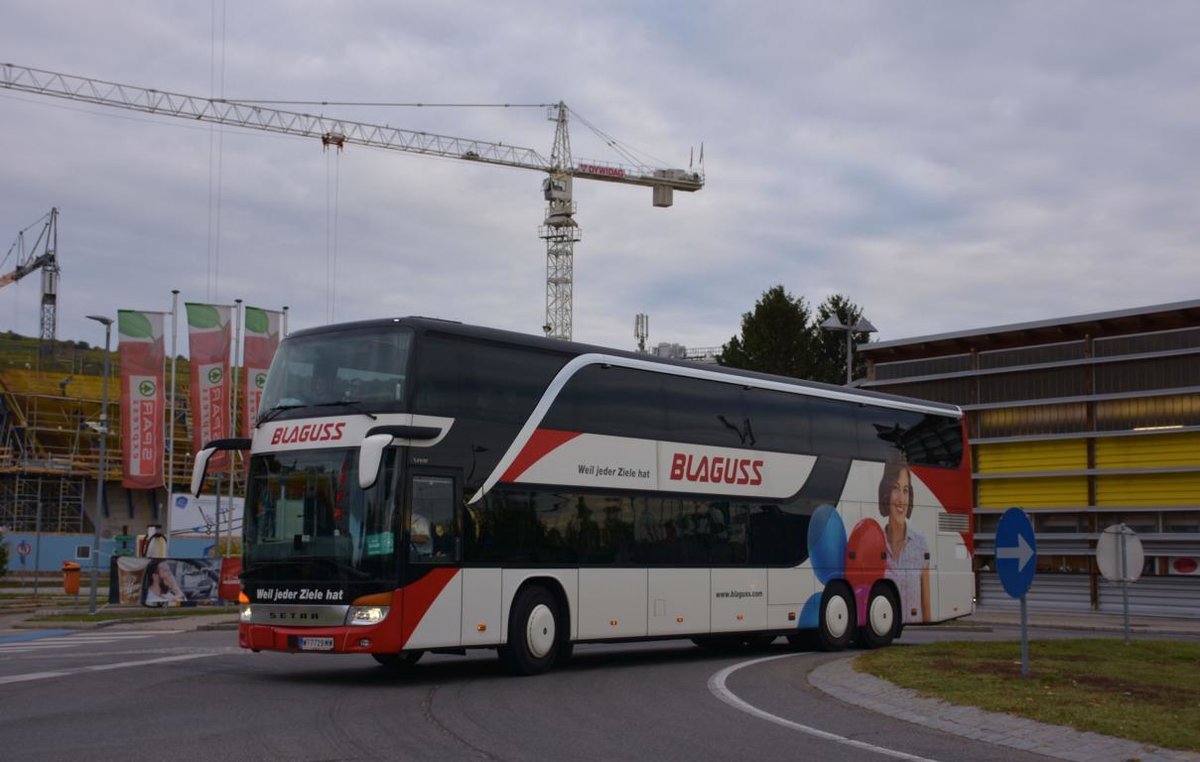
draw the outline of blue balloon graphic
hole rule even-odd
[[[819,624],[819,612],[822,595],[820,591],[810,596],[804,604],[800,614],[798,628],[803,629],[808,629],[817,628]]]
[[[817,578],[822,584],[844,576],[845,559],[847,543],[847,534],[842,518],[833,505],[827,503],[820,506],[815,510],[809,525],[807,538],[810,559]]]

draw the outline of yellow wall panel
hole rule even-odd
[[[1200,433],[1185,433],[1106,438],[1096,439],[1096,459],[1098,468],[1144,468],[1200,465]]]
[[[1081,439],[1026,442],[1009,442],[978,445],[975,454],[977,473],[1006,473],[1036,471],[1055,471],[1087,468],[1087,458],[1086,441]]]
[[[1172,505],[1194,505],[1200,503],[1200,473],[1169,473],[1163,474],[1118,475],[1100,476],[1096,480],[1097,505],[1103,506]]]
[[[982,508],[998,508],[1014,506],[1082,506],[1087,504],[1087,487],[1086,476],[1019,479],[985,480],[979,482],[978,505]]]

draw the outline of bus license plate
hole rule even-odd
[[[334,638],[330,637],[300,637],[300,650],[321,651],[329,651],[334,649]]]

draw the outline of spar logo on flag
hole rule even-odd
[[[224,382],[224,368],[219,364],[200,365],[199,401],[196,409],[199,411],[199,426],[202,442],[206,443],[215,439],[222,438],[227,429],[225,425],[229,409],[226,393],[227,386]]]
[[[130,389],[129,394],[130,402],[128,413],[130,420],[130,433],[132,440],[130,444],[131,456],[129,471],[130,476],[139,476],[153,475],[158,469],[162,442],[159,436],[161,428],[158,424],[158,384],[156,378],[143,376],[129,376]]]

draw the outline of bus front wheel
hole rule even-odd
[[[820,619],[817,632],[817,642],[823,651],[841,651],[849,646],[855,631],[855,607],[853,593],[843,581],[834,581],[827,585],[822,595],[820,607]]]
[[[411,670],[421,658],[425,652],[421,651],[407,651],[398,654],[392,653],[373,653],[371,654],[375,661],[389,670],[400,672]]]
[[[518,675],[534,675],[548,671],[558,658],[561,633],[556,599],[546,588],[540,585],[531,585],[520,590],[514,600],[509,619],[507,644],[500,648],[500,655],[509,671]]]

